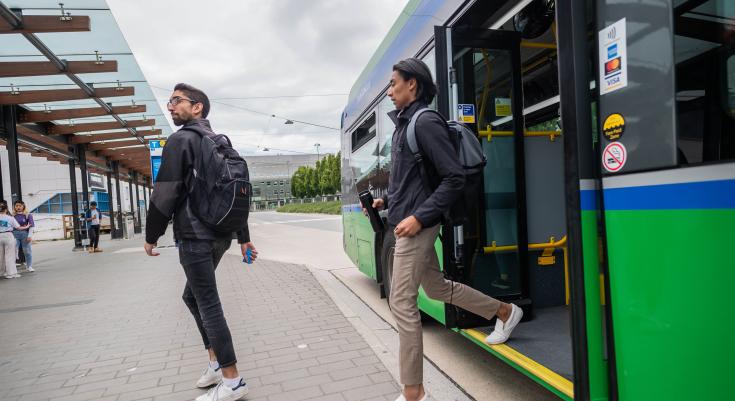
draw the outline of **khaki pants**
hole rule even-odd
[[[439,262],[434,247],[439,230],[439,225],[423,229],[414,237],[397,238],[394,257],[390,299],[391,310],[396,321],[399,334],[399,360],[400,380],[405,385],[414,385],[423,383],[423,351],[421,322],[417,301],[419,284],[430,298],[453,304],[488,319],[494,317],[501,304],[498,300],[492,298],[466,285],[446,280],[439,268]]]

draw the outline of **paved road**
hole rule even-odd
[[[69,241],[37,245],[34,250],[38,257],[37,272],[20,278],[0,281],[0,399],[6,401],[74,401],[191,400],[204,392],[193,386],[207,360],[194,321],[180,299],[184,281],[175,248],[162,248],[160,257],[152,258],[142,254],[140,241],[103,241],[104,254],[71,253]],[[249,401],[333,400],[393,400],[400,388],[381,360],[305,266],[264,259],[246,267],[237,256],[226,255],[217,272],[218,286],[235,343],[241,371],[251,387]]]
[[[184,280],[170,239],[162,239],[161,257],[149,258],[140,253],[140,241],[103,241],[104,253],[92,255],[69,252],[69,241],[39,244],[34,248],[37,272],[16,280],[0,280],[0,400],[15,401],[52,400],[93,400],[112,401],[135,400],[190,400],[203,391],[192,388],[205,359],[193,321],[180,299]],[[342,251],[341,217],[260,212],[251,215],[251,233],[262,258],[254,267],[243,265],[234,246],[218,270],[218,284],[244,373],[252,389],[249,400],[394,400],[397,390],[397,335],[389,312],[374,283],[360,273]],[[555,399],[544,389],[455,333],[436,324],[425,324],[425,379],[433,401],[533,400]]]
[[[389,331],[374,323],[372,329],[381,340],[381,345],[387,352],[397,355],[397,336],[393,319],[385,300],[380,298],[377,284],[357,270],[342,250],[341,216],[300,215],[282,214],[271,212],[254,213],[252,219],[257,225],[253,231],[259,247],[273,258],[290,262],[300,261],[315,268],[326,270],[343,284],[357,297],[359,305],[351,304],[358,315],[367,315],[366,308],[389,326]],[[468,340],[435,322],[429,321],[424,323],[424,351],[429,365],[436,365],[441,375],[447,376],[465,392],[467,396],[478,401],[541,401],[558,399],[547,390],[487,352],[483,351]],[[437,395],[446,384],[433,372],[431,378],[435,383],[428,383],[430,392],[439,400],[449,399]],[[292,249],[288,252],[283,252],[284,242]],[[389,370],[396,368],[395,364],[387,363]],[[333,230],[336,224],[338,231]],[[427,378],[430,372],[425,372]]]

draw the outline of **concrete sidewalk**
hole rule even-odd
[[[144,256],[140,241],[103,241],[101,254],[72,253],[70,241],[38,244],[34,249],[34,266],[39,272],[0,282],[0,401],[87,400],[118,401],[147,400],[192,400],[205,391],[194,388],[194,383],[205,366],[207,358],[193,319],[180,298],[185,281],[175,247],[162,248],[158,258]],[[251,389],[248,400],[268,401],[325,400],[394,400],[399,391],[398,385],[363,338],[343,315],[312,274],[303,266],[262,259],[252,266],[243,264],[237,256],[226,254],[218,270],[218,286],[235,344],[240,369]]]

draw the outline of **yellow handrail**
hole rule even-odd
[[[556,242],[554,237],[550,237],[549,242],[545,243],[540,243],[528,244],[528,249],[537,249],[556,248],[560,248],[566,246],[567,241],[567,237],[566,235],[561,239]],[[497,246],[496,241],[492,241],[490,246],[482,247],[485,254],[507,251],[512,251],[518,249],[518,245],[511,245]]]
[[[521,41],[521,47],[530,48],[537,48],[552,49],[556,49],[557,45],[554,43],[543,43],[539,42]]]
[[[514,131],[498,131],[492,130],[492,126],[488,125],[486,130],[481,130],[477,133],[481,137],[487,137],[488,142],[492,141],[492,137],[510,137],[514,135]],[[554,130],[544,131],[532,131],[524,130],[524,137],[542,137],[548,136],[551,142],[553,142],[557,136],[561,136],[563,132]]]
[[[554,237],[550,238],[549,242],[543,243],[528,244],[528,249],[536,250],[540,250],[552,248],[561,248],[563,252],[565,281],[565,299],[566,305],[569,305],[570,298],[569,279],[568,257],[567,238],[566,235],[557,242]],[[488,254],[507,251],[514,251],[518,249],[518,245],[509,245],[497,246],[496,241],[492,241],[490,246],[483,247],[484,254]]]

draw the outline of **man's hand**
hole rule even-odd
[[[145,243],[144,248],[148,256],[159,256],[160,254],[159,252],[155,251],[156,246],[157,248],[157,243],[153,244]]]
[[[26,241],[29,243],[30,243],[32,242],[32,238],[31,237],[27,237]]]
[[[378,199],[374,199],[372,207],[380,211],[383,209],[385,204],[383,199],[381,198],[376,198]],[[362,208],[364,215],[368,216],[367,215],[367,209],[363,208]]]
[[[417,218],[411,215],[400,222],[395,229],[394,233],[397,238],[406,237],[412,237],[416,235],[422,229],[422,225]]]
[[[246,254],[248,249],[251,251],[251,262],[254,262],[257,258],[258,253],[252,242],[248,242],[246,243],[240,244],[241,250],[241,252],[244,258],[247,258]]]

